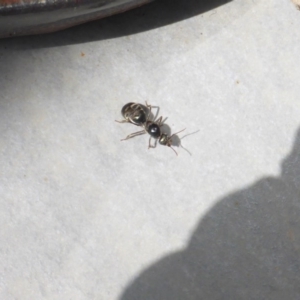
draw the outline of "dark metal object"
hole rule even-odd
[[[69,27],[116,14],[142,5],[150,2],[153,0],[67,0],[0,0],[0,38],[14,36],[47,33],[65,29]]]

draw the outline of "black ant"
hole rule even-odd
[[[122,141],[127,140],[136,136],[141,135],[147,133],[150,135],[148,149],[157,147],[155,142],[154,146],[150,144],[152,138],[158,140],[159,144],[170,147],[174,151],[177,156],[178,154],[172,146],[172,137],[177,134],[185,130],[185,129],[182,130],[169,136],[165,133],[161,133],[161,129],[162,125],[163,127],[162,116],[156,121],[149,121],[152,106],[146,102],[146,106],[149,110],[148,114],[146,113],[141,104],[135,103],[128,103],[123,107],[121,112],[124,118],[124,121],[116,121],[122,123],[128,122],[139,126],[143,126],[145,129],[128,135],[126,138],[121,140]]]

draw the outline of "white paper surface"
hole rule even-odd
[[[27,37],[0,41],[0,130],[0,299],[210,299],[295,299],[299,296],[300,202],[299,179],[300,136],[296,134],[300,127],[299,79],[300,15],[291,2],[282,0],[258,1],[238,0],[202,13],[191,13],[202,9],[196,0],[188,5],[153,4],[129,13],[55,34],[35,37]],[[178,147],[178,158],[169,148],[161,146],[148,150],[148,136],[144,135],[125,142],[119,140],[139,129],[131,124],[118,124],[113,121],[121,118],[120,109],[128,102],[145,102],[158,106],[172,132],[187,128],[181,136],[198,131],[182,139],[182,145],[193,155]]]

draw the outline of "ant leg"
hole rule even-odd
[[[178,155],[178,154],[174,148],[170,146],[169,146],[175,153],[177,157]]]
[[[145,101],[146,105],[146,106],[149,110],[147,117],[146,122],[150,120],[149,119],[151,115],[151,113],[152,105],[150,105],[146,102],[148,101]]]
[[[121,121],[115,120],[115,122],[122,123],[128,123],[128,121],[127,120],[123,120]]]
[[[151,143],[151,135],[149,139],[148,149],[152,148]]]
[[[148,149],[152,148],[156,148],[152,145],[151,144],[151,135],[149,139]]]
[[[152,148],[156,148],[157,144],[157,139],[154,144],[155,145],[151,145],[151,138],[152,138],[150,135],[149,142],[148,149]]]
[[[154,116],[153,114],[153,119],[152,121],[154,122],[158,116],[159,114],[160,108],[157,106],[153,106],[147,103],[149,102],[145,101],[147,109],[148,108],[150,108],[150,113],[152,108],[156,108],[157,110],[155,114]]]
[[[163,126],[163,122],[162,121],[163,117],[161,116],[162,117],[158,118],[156,122],[159,127],[162,127]]]
[[[141,135],[146,133],[146,131],[144,130],[140,131],[139,131],[128,135],[125,139],[121,139],[121,141],[127,140],[136,136]]]

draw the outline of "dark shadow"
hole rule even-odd
[[[0,40],[0,47],[3,46],[21,49],[43,48],[90,42],[130,35],[168,25],[200,14],[208,11],[231,1],[232,0],[157,0],[139,8],[117,15],[81,25],[58,32],[49,34],[25,37],[19,37]]]
[[[247,188],[236,192],[220,200],[199,223],[186,249],[167,256],[154,264],[137,277],[124,292],[122,300],[138,300],[142,299],[153,300],[240,299],[279,299],[300,299],[300,131],[299,129],[292,151],[282,163],[282,171],[280,177],[265,177]]]
[[[161,127],[161,132],[167,134],[169,137],[171,134],[171,129],[169,125],[165,123],[163,123],[163,125]],[[174,143],[171,144],[174,145]]]

